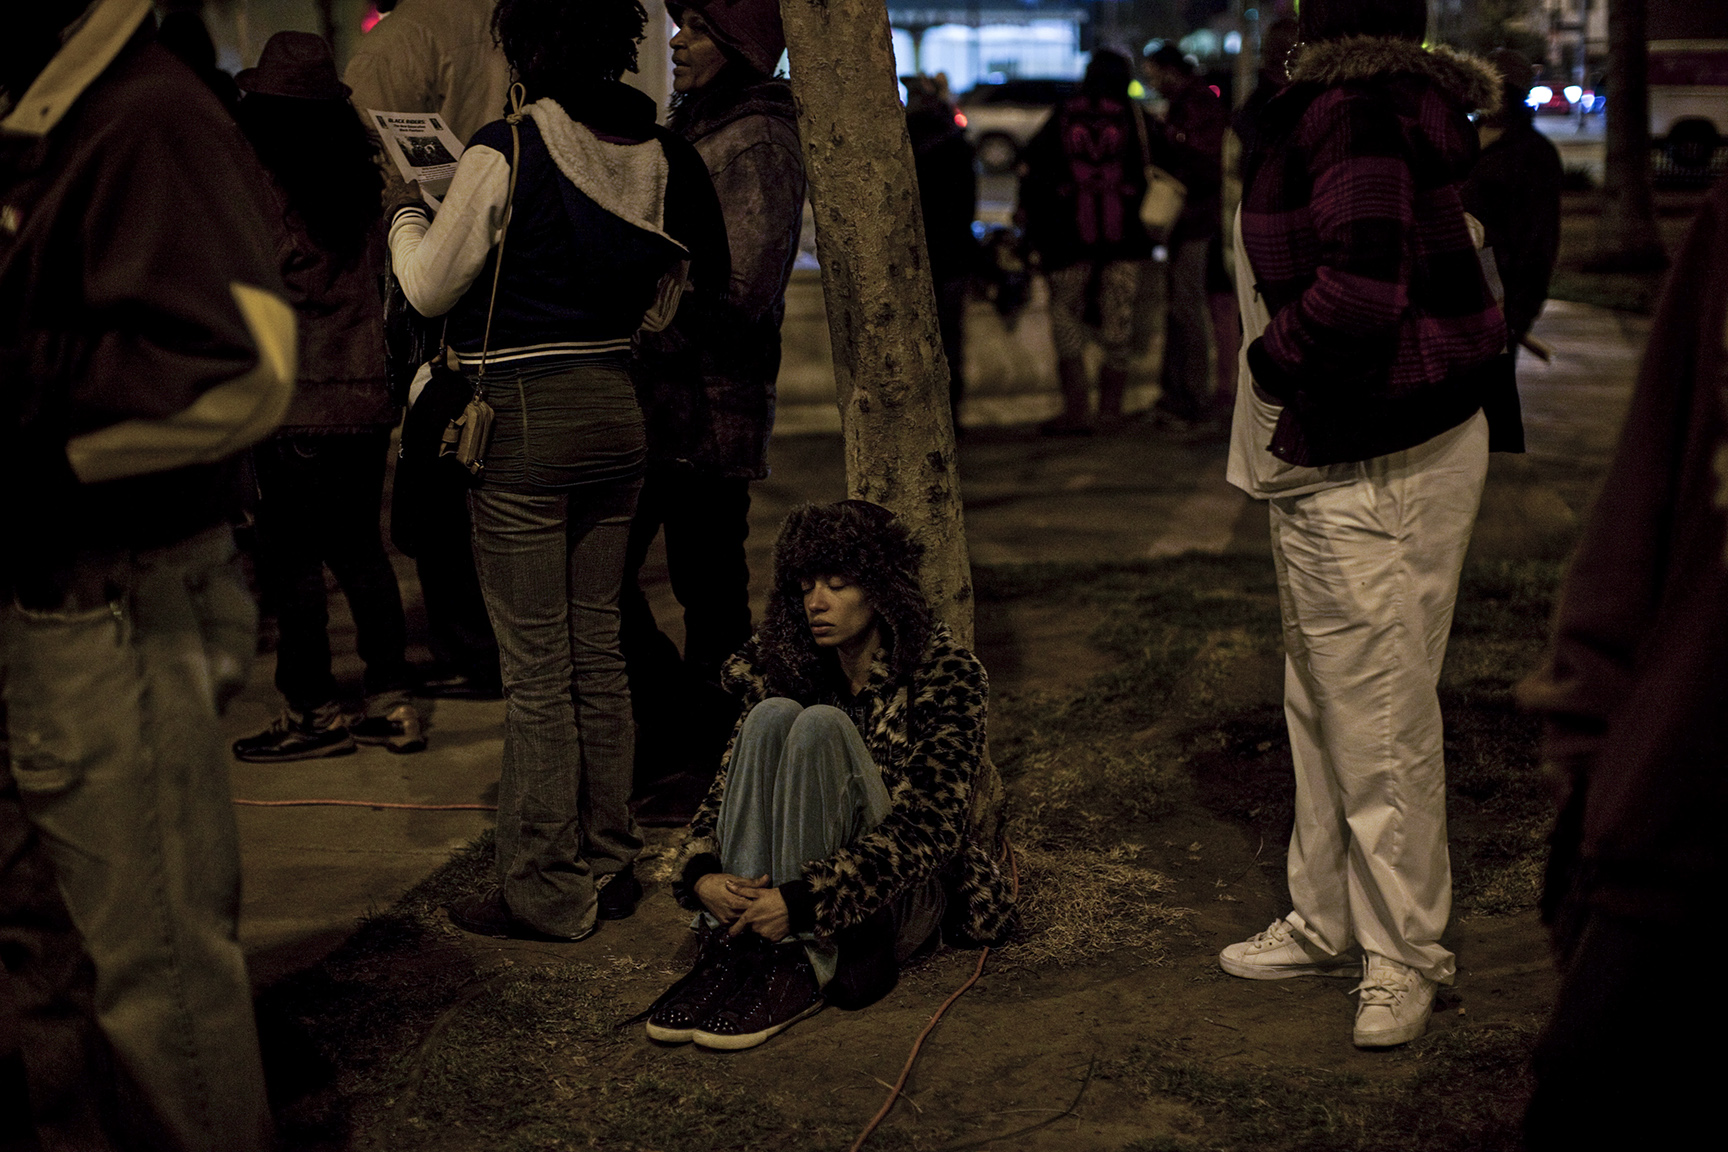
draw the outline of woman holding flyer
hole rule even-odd
[[[494,434],[470,506],[479,576],[499,646],[507,708],[497,833],[497,886],[451,904],[451,920],[468,931],[499,937],[572,941],[592,935],[599,919],[629,916],[641,891],[631,868],[643,841],[628,810],[633,738],[628,688],[618,642],[618,596],[626,541],[646,456],[642,420],[625,367],[633,339],[668,272],[689,260],[692,292],[723,291],[730,272],[723,223],[705,168],[693,148],[656,126],[654,102],[618,79],[634,68],[646,15],[637,0],[596,0],[576,12],[559,0],[499,0],[492,27],[530,102],[508,118],[482,127],[470,141],[435,220],[417,203],[396,209],[389,234],[393,267],[410,302],[426,316],[448,315],[447,340],[464,374],[482,384],[495,413]]]

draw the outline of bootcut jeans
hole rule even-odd
[[[859,731],[843,710],[825,705],[803,706],[789,698],[775,697],[756,705],[744,719],[729,765],[716,828],[723,868],[731,874],[753,879],[767,874],[774,887],[801,877],[804,863],[828,858],[879,824],[891,808],[888,791]],[[939,880],[933,875],[903,891],[889,906],[895,932],[895,962],[902,962],[932,935],[940,923],[944,902]],[[813,934],[801,934],[820,983],[826,986],[837,968],[837,951],[816,945]]]
[[[497,817],[497,874],[510,913],[543,933],[572,937],[584,934],[597,918],[596,880],[631,865],[643,844],[629,806],[633,762],[633,729],[628,682],[619,643],[619,597],[627,541],[640,483],[639,475],[539,494],[479,489],[470,495],[475,560],[497,642],[507,708]]]
[[[226,747],[218,723],[218,706],[239,687],[254,655],[256,616],[239,571],[231,531],[224,525],[163,548],[80,557],[60,582],[57,605],[0,605],[0,671],[10,727],[10,769],[24,814],[38,834],[66,907],[94,966],[94,1013],[116,1061],[150,1114],[135,1127],[159,1129],[167,1145],[190,1152],[260,1152],[272,1143],[250,988],[239,941],[240,861]]]

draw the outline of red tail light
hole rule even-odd
[[[967,126],[968,122],[967,118],[962,111],[956,109],[954,116],[954,121],[957,126],[963,128]]]

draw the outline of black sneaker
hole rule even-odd
[[[501,889],[494,887],[482,893],[452,901],[445,909],[452,923],[467,932],[493,938],[555,943],[574,943],[591,937],[598,929],[598,922],[576,936],[562,936],[543,932],[514,917],[503,899]]]
[[[390,708],[384,715],[349,719],[348,728],[355,741],[361,744],[382,746],[392,753],[405,754],[423,751],[427,746],[421,718],[416,708],[411,703],[400,703]]]
[[[692,1040],[700,1047],[722,1050],[740,1050],[758,1046],[793,1024],[820,1011],[825,1002],[803,944],[795,940],[768,946],[738,985],[721,1001],[721,1006],[693,1031]]]
[[[689,973],[665,992],[650,1011],[646,1024],[648,1038],[664,1043],[684,1043],[692,1040],[697,1030],[751,973],[763,950],[760,937],[751,932],[732,938],[725,927],[705,928],[696,961]]]
[[[634,875],[634,868],[632,863],[618,872],[602,878],[598,892],[598,918],[602,920],[622,920],[632,915],[644,891],[642,884]]]
[[[244,762],[269,763],[347,755],[356,751],[355,741],[343,722],[344,718],[336,705],[329,704],[303,713],[287,707],[267,730],[254,736],[237,739],[231,746],[234,757]]]

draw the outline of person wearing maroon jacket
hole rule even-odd
[[[1271,431],[1241,448],[1269,508],[1286,646],[1285,705],[1296,777],[1295,823],[1287,861],[1293,912],[1219,955],[1227,972],[1271,980],[1337,970],[1360,944],[1363,974],[1353,1039],[1362,1048],[1400,1045],[1423,1033],[1437,985],[1452,981],[1455,959],[1440,941],[1450,913],[1442,732],[1437,689],[1461,569],[1492,449],[1516,430],[1491,427],[1483,411],[1511,382],[1504,321],[1488,289],[1459,197],[1478,144],[1467,113],[1494,107],[1500,80],[1486,63],[1439,48],[1424,50],[1424,0],[1307,0],[1299,17],[1305,46],[1287,88],[1269,101],[1259,120],[1260,146],[1249,164],[1239,221],[1252,290],[1243,296],[1251,393],[1238,403],[1238,435],[1246,402],[1264,411],[1253,427]]]
[[[19,1022],[36,1147],[108,1148],[97,1118],[38,1112],[69,1055],[54,1043],[84,1011],[92,1012],[128,1105],[113,1143],[190,1152],[261,1152],[272,1143],[249,980],[238,937],[241,857],[218,711],[239,689],[255,655],[255,614],[237,562],[230,522],[239,510],[238,453],[270,432],[290,406],[296,359],[294,312],[283,297],[261,175],[239,130],[200,78],[155,41],[150,0],[47,0],[10,7],[0,53],[0,481],[8,495],[0,539],[0,675],[11,745],[0,783],[0,899],[8,888],[21,826],[45,858],[95,977],[91,1001],[72,1005],[51,971],[66,942],[41,935],[42,922],[0,903],[7,1014]]]
[[[1679,253],[1655,319],[1616,455],[1566,577],[1550,652],[1542,667],[1518,688],[1519,702],[1545,719],[1544,761],[1559,804],[1542,910],[1553,933],[1560,982],[1553,1015],[1532,1059],[1536,1085],[1525,1126],[1528,1148],[1682,1147],[1714,1122],[1718,1062],[1698,1055],[1691,1043],[1720,1035],[1727,1015],[1722,998],[1706,992],[1680,999],[1658,993],[1673,967],[1722,939],[1715,908],[1728,877],[1728,843],[1721,828],[1728,787],[1728,403],[1728,183],[1718,182]]]

